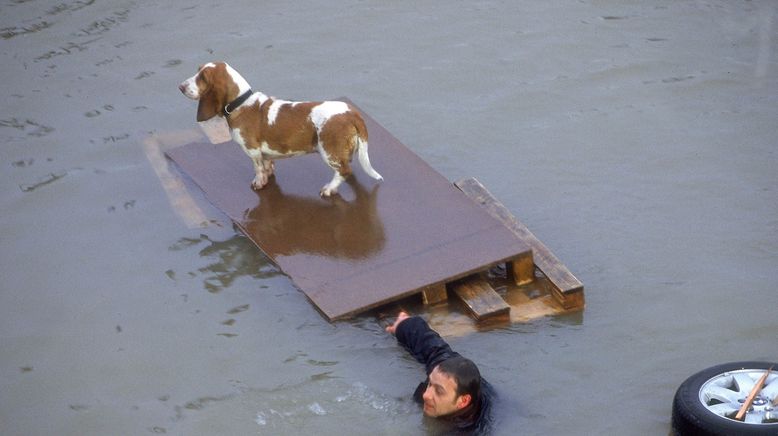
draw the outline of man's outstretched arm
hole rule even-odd
[[[459,354],[453,351],[447,343],[433,330],[429,326],[424,319],[416,316],[410,317],[406,312],[400,312],[397,319],[394,324],[386,328],[387,332],[395,334],[399,343],[405,347],[415,359],[424,364],[428,375],[441,362],[452,357],[459,356]]]

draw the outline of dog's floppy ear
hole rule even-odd
[[[221,113],[219,106],[219,103],[215,97],[213,92],[209,91],[203,94],[199,100],[197,115],[197,121],[199,122],[208,120]]]
[[[201,94],[199,100],[197,115],[197,121],[199,122],[208,120],[221,113],[221,101],[218,94],[218,89],[213,85],[212,68],[201,68],[197,79],[199,87],[201,85]]]

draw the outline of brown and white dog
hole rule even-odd
[[[338,101],[310,102],[293,102],[276,99],[259,92],[253,92],[245,79],[225,62],[211,62],[200,67],[197,74],[181,83],[179,88],[184,95],[198,101],[197,122],[220,116],[226,118],[232,137],[253,161],[256,174],[251,186],[258,190],[265,186],[274,170],[273,159],[290,157],[318,151],[326,163],[335,172],[332,180],[321,188],[320,195],[327,197],[337,192],[337,188],[352,172],[350,164],[354,153],[358,152],[358,159],[365,172],[376,180],[383,180],[382,176],[371,167],[368,154],[368,134],[364,121],[356,109],[347,103]]]

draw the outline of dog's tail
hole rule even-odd
[[[356,139],[358,158],[359,162],[364,171],[371,177],[377,180],[382,181],[383,177],[372,167],[369,159],[368,150],[368,142],[359,135],[356,135],[355,141]]]

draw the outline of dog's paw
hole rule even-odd
[[[320,196],[324,198],[327,198],[332,196],[332,195],[337,193],[337,191],[333,189],[330,189],[327,185],[320,190]]]
[[[254,190],[259,190],[261,189],[268,184],[269,180],[269,175],[265,172],[261,173],[263,174],[257,174],[253,180],[251,185]]]
[[[264,183],[255,179],[251,184],[252,189],[257,190],[257,191],[262,189],[267,183],[266,180]]]

